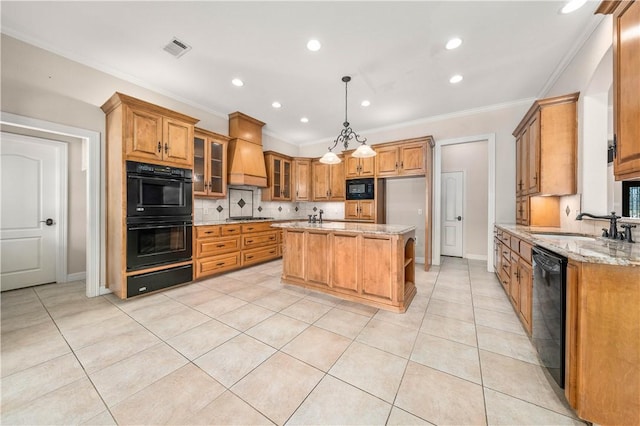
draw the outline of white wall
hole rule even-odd
[[[487,156],[488,144],[486,140],[475,142],[442,146],[442,153],[441,172],[447,172],[464,171],[465,180],[464,185],[463,240],[464,252],[462,256],[466,258],[487,259],[487,238],[488,232],[487,228],[488,216],[488,169]]]
[[[424,210],[426,202],[426,179],[423,177],[409,178],[386,179],[386,184],[386,222],[390,224],[396,224],[412,226],[416,227],[415,234],[417,239],[417,243],[415,247],[415,256],[422,262],[424,262],[425,252],[425,246],[424,242],[425,234],[425,221]]]

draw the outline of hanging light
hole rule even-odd
[[[343,124],[344,128],[343,128],[331,147],[328,148],[328,152],[321,157],[319,161],[326,164],[336,164],[341,162],[340,158],[332,151],[337,145],[339,143],[343,144],[345,150],[348,148],[349,141],[353,139],[357,142],[361,144],[351,155],[358,158],[366,158],[375,156],[376,153],[370,146],[366,145],[366,139],[361,139],[359,135],[353,131],[347,118],[348,81],[352,80],[350,76],[345,76],[341,78],[345,85],[345,120]]]

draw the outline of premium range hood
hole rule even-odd
[[[264,156],[262,146],[262,128],[265,123],[239,112],[235,112],[229,115],[229,135],[231,139],[228,146],[228,184],[256,186],[259,187],[267,187],[267,179]]]

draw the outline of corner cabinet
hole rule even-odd
[[[267,176],[267,188],[262,191],[262,201],[292,201],[291,193],[293,172],[292,167],[292,158],[273,152],[269,151],[264,153]]]
[[[404,176],[424,176],[427,170],[427,166],[426,162],[427,156],[426,151],[427,141],[423,138],[413,139],[400,141],[373,147],[377,154],[375,164],[375,174],[378,178]]]
[[[338,164],[325,164],[316,159],[312,161],[313,200],[314,201],[344,201],[346,189],[345,176],[345,170],[344,161]]]
[[[640,178],[640,101],[638,96],[640,89],[638,74],[640,67],[640,38],[637,33],[640,26],[640,2],[635,1],[618,2],[613,15],[614,32],[613,36],[614,72],[614,135],[615,141],[614,174],[616,180],[624,180]]]
[[[180,167],[191,168],[193,164],[193,147],[194,125],[198,120],[188,116],[160,107],[117,92],[101,107],[107,113],[121,108],[118,113],[122,124],[122,135],[125,160],[129,160]]]
[[[193,185],[195,197],[223,198],[227,196],[227,148],[229,137],[201,129],[196,128],[194,139],[194,160],[193,164],[194,174]]]

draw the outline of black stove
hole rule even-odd
[[[271,217],[261,217],[245,216],[241,216],[239,217],[230,217],[225,220],[228,221],[242,221],[261,220],[267,220],[274,219]]]

